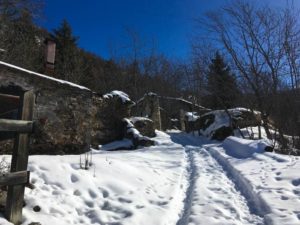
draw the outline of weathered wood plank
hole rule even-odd
[[[33,122],[31,121],[16,120],[4,119],[0,119],[0,131],[16,132],[21,133],[31,133],[33,129]]]
[[[22,221],[22,213],[23,201],[24,197],[25,185],[15,185],[13,186],[9,186],[7,195],[6,210],[5,214],[7,219],[14,224],[19,225]],[[11,172],[15,172],[20,171],[27,170],[28,160],[28,148],[30,139],[28,134],[19,134],[16,138],[14,146],[14,151],[13,151],[11,167]],[[35,100],[35,96],[33,91],[27,91],[21,99],[22,105],[19,111],[21,120],[32,120],[33,116],[34,104]]]
[[[0,98],[3,98],[12,99],[17,101],[21,98],[19,96],[6,94],[0,93]]]
[[[1,176],[0,177],[0,186],[12,185],[27,184],[29,180],[30,172],[28,171],[18,171],[20,172],[8,173]]]

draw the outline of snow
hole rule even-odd
[[[184,187],[185,159],[182,146],[173,144],[168,135],[158,132],[159,136],[156,140],[162,145],[158,147],[151,147],[134,151],[116,151],[112,152],[102,151],[93,151],[93,166],[88,170],[79,169],[79,155],[57,156],[29,156],[29,169],[31,173],[31,182],[37,187],[32,190],[26,188],[25,200],[27,204],[23,211],[24,225],[33,222],[39,222],[44,225],[57,224],[61,225],[80,224],[120,224],[125,225],[158,224],[175,224],[178,219],[184,196],[183,191]],[[41,212],[35,212],[31,209],[38,204],[41,208]]]
[[[217,110],[206,113],[201,116],[214,115],[214,122],[204,130],[202,129],[200,130],[201,134],[207,137],[211,138],[216,130],[222,127],[230,127],[230,119],[228,115],[229,113],[233,118],[238,119],[242,112],[252,112],[255,114],[260,114],[260,112],[256,111],[252,111],[249,109],[243,108],[239,107],[241,108],[236,108],[228,109],[228,112],[227,114],[227,112],[224,110]],[[208,121],[209,120],[205,121],[208,122]],[[236,133],[239,135],[237,132]]]
[[[262,153],[265,151],[266,147],[271,147],[272,145],[271,143],[266,140],[263,139],[259,140],[249,140],[236,137],[232,136],[230,136],[224,140],[223,145],[224,149],[226,150],[226,154],[227,154],[236,158],[246,158],[250,157],[255,153]]]
[[[103,97],[106,98],[113,98],[114,96],[119,97],[122,101],[123,103],[132,102],[127,94],[121,91],[115,90],[111,92],[104,95]]]
[[[222,143],[209,140],[204,137],[195,136],[172,130],[168,134],[158,131],[154,139],[157,145],[137,150],[107,151],[109,145],[102,146],[102,150],[92,150],[92,166],[87,170],[80,169],[78,155],[58,156],[35,155],[29,157],[29,169],[31,173],[31,181],[36,189],[26,189],[25,197],[26,205],[23,211],[23,225],[33,222],[39,222],[44,225],[58,224],[63,225],[81,224],[156,225],[198,225],[202,224],[213,225],[246,225],[255,224],[278,225],[295,225],[300,223],[300,174],[300,157],[283,155],[262,151],[266,142],[257,140],[245,140],[234,137],[229,137]],[[38,204],[41,208],[41,212],[34,212],[32,208]],[[10,224],[0,217],[0,224]],[[244,152],[252,153],[245,157]],[[125,139],[118,144],[124,144]],[[8,161],[11,157],[5,156]]]
[[[229,126],[230,122],[230,120],[225,110],[216,110],[211,112],[210,112],[203,115],[204,116],[211,114],[212,114],[215,116],[214,121],[211,125],[204,130],[202,129],[200,130],[202,134],[203,135],[207,137],[212,137],[214,131],[224,126],[227,127]]]
[[[120,140],[109,143],[104,145],[100,145],[99,148],[100,150],[107,151],[119,149],[131,149],[133,146],[133,144],[131,140],[127,139],[122,139],[124,140]]]
[[[0,65],[3,65],[20,71],[33,75],[46,79],[54,81],[59,83],[64,84],[81,89],[86,90],[91,90],[83,86],[78,85],[74,83],[69,82],[64,80],[58,79],[42,74],[38,73],[29,70],[23,69],[25,68],[18,67],[14,65],[6,63],[2,61],[0,61]]]
[[[139,140],[146,140],[146,141],[151,139],[151,138],[144,136],[136,129],[131,121],[133,120],[130,120],[136,118],[136,119],[140,118],[144,120],[148,120],[147,118],[141,117],[133,117],[129,119],[125,118],[122,120],[127,123],[127,131],[125,132],[130,133],[134,136],[133,137]]]
[[[189,122],[193,122],[198,120],[198,119],[201,117],[197,115],[197,112],[186,112],[185,116],[186,116]]]
[[[152,120],[146,117],[130,117],[129,119],[132,123],[136,123],[138,121],[152,121]]]
[[[233,173],[236,180],[243,181],[242,189],[253,193],[258,198],[253,203],[257,210],[264,211],[265,215],[264,216],[265,224],[278,225],[286,224],[291,225],[295,225],[300,223],[300,213],[299,209],[300,201],[300,193],[299,182],[300,178],[299,174],[300,164],[300,157],[282,155],[278,155],[274,153],[265,153],[261,154],[255,153],[252,157],[245,160],[238,159],[227,155],[225,151],[220,147],[215,147],[214,152],[218,158],[222,161],[224,166]]]

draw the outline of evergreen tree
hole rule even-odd
[[[35,2],[30,0],[0,0],[0,48],[6,50],[0,54],[0,59],[13,64],[33,70],[37,71],[41,71],[43,64],[44,49],[42,44],[43,40],[44,31],[36,27],[33,21],[39,10]]]
[[[82,64],[82,57],[80,57],[80,51],[77,45],[78,38],[73,35],[71,25],[64,19],[59,27],[53,31],[52,38],[56,43],[56,49],[55,72],[55,76],[61,79],[68,80],[74,82],[80,82],[82,74],[81,68]]]
[[[209,66],[208,76],[208,80],[209,102],[209,106],[213,109],[227,108],[234,107],[239,92],[235,78],[234,74],[232,74],[228,65],[224,61],[221,55],[217,51],[215,57],[215,58],[211,60],[211,64]]]

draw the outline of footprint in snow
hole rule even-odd
[[[42,166],[38,168],[40,168],[40,170],[44,171],[48,171],[48,169]]]
[[[170,202],[166,201],[154,201],[150,200],[149,203],[159,206],[163,206],[168,204]]]
[[[293,193],[296,195],[300,195],[300,190],[295,190],[297,189],[293,190]]]
[[[110,211],[117,214],[120,218],[118,219],[123,219],[129,217],[130,217],[134,214],[133,213],[127,210],[123,209],[122,208],[111,205],[108,201],[105,201],[102,207],[100,208],[104,211]]]
[[[298,179],[296,179],[292,180],[292,184],[295,186],[299,186],[300,184],[300,178]]]
[[[91,198],[97,198],[98,196],[97,195],[93,190],[89,189],[88,191]]]
[[[71,182],[74,183],[78,182],[79,180],[78,176],[77,176],[74,174],[72,174],[70,178],[71,178]]]
[[[90,201],[85,201],[85,203],[89,208],[93,208],[94,206],[94,202]]]
[[[73,195],[77,196],[81,196],[81,192],[79,190],[75,190],[73,193]]]
[[[286,196],[281,196],[281,200],[287,200],[290,199]]]
[[[118,199],[119,202],[124,203],[132,203],[132,201],[128,199],[120,197]]]
[[[110,197],[109,196],[109,192],[106,190],[100,187],[97,188],[102,192],[103,199],[104,198]]]

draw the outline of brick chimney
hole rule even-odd
[[[54,40],[47,38],[45,41],[45,74],[53,76],[55,76],[54,69],[55,60],[56,44],[54,41]]]

